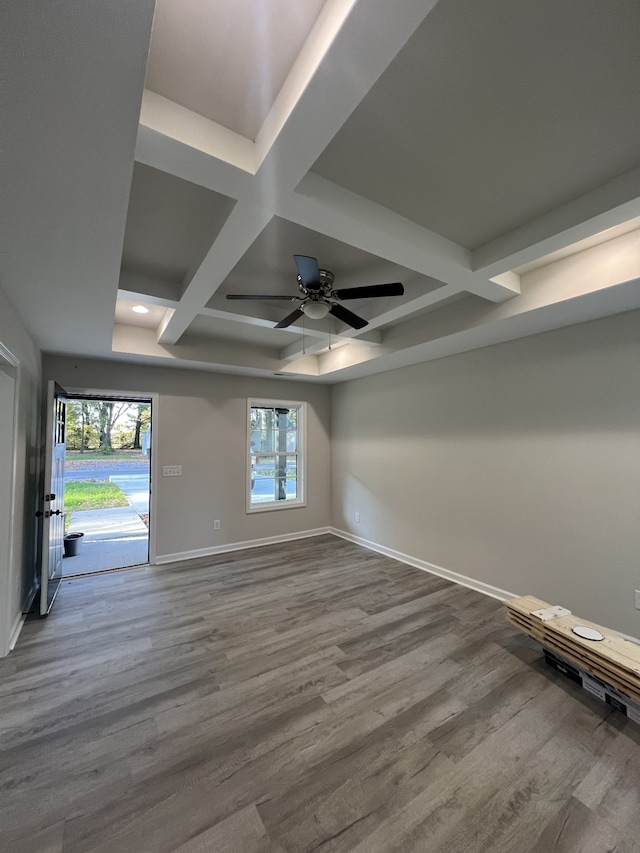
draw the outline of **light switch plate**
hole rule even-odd
[[[182,476],[182,465],[168,465],[163,467],[163,477]]]

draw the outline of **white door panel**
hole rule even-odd
[[[64,553],[64,471],[66,432],[66,392],[53,381],[49,381],[48,388],[44,483],[44,493],[42,497],[42,554],[40,600],[40,615],[46,615],[50,609],[58,589],[61,578]]]

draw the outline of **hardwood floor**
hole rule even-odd
[[[545,665],[539,648],[507,623],[501,603],[328,535],[165,567],[148,567],[65,582],[49,618],[26,623],[14,653],[0,662],[0,849],[6,853],[257,853],[290,851],[464,853],[629,853],[640,850],[640,728]]]

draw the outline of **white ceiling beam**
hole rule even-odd
[[[202,264],[185,283],[184,294],[179,305],[159,331],[158,343],[175,344],[273,216],[279,197],[292,192],[327,145],[433,7],[437,0],[405,0],[391,5],[385,0],[359,0],[353,4],[348,0],[331,0],[326,15],[321,15],[307,43],[315,48],[307,65],[304,57],[296,63],[285,85],[285,93],[278,103],[279,116],[270,118],[268,129],[260,142],[260,165],[248,191],[239,201],[211,247]],[[153,120],[158,131],[177,139],[183,132],[179,121],[160,123],[164,115],[158,108],[161,118],[146,117],[147,124]]]
[[[162,344],[175,344],[180,338],[217,289],[223,282],[272,218],[272,212],[251,201],[238,201],[200,266],[185,288],[182,299],[176,309],[158,334],[158,342]]]
[[[145,88],[143,96],[138,130],[155,132],[159,136],[181,143],[212,158],[229,167],[228,171],[235,170],[253,175],[256,169],[255,143],[248,139],[168,99]],[[142,154],[146,149],[148,134],[136,149],[136,155]]]
[[[123,271],[120,277],[120,286],[118,292],[118,299],[138,302],[173,309],[177,307],[179,300],[177,292],[180,286],[164,280]],[[269,328],[273,328],[278,321],[274,310],[262,304],[236,302],[234,311],[220,308],[205,307],[200,310],[199,315],[221,320]],[[305,330],[305,333],[311,337],[326,338],[326,333],[314,328]],[[293,326],[280,331],[297,334],[301,333],[298,327]]]
[[[173,309],[177,307],[179,301],[175,294],[175,284],[146,276],[123,272],[120,279],[120,287],[118,291],[118,299],[143,303]],[[234,310],[206,307],[200,310],[199,315],[227,322],[233,322],[265,328],[273,328],[278,321],[274,310],[262,304],[236,302]],[[314,327],[307,327],[304,332],[307,337],[320,339],[326,346],[327,330]],[[298,324],[279,330],[292,335],[301,335],[302,329]],[[370,332],[368,337],[373,344],[379,342],[380,336],[379,332]],[[165,293],[172,293],[173,297],[166,297]],[[127,285],[129,289],[124,289],[122,285]],[[278,303],[282,307],[284,303]]]
[[[313,330],[312,335],[308,328],[303,329],[297,325],[290,328],[296,331],[299,337],[295,342],[280,351],[281,358],[288,361],[299,357],[304,354],[309,354],[327,347],[330,340],[336,345],[355,340],[363,341],[373,346],[379,346],[383,340],[380,331],[368,327],[364,330],[347,329],[337,335],[333,330],[330,334],[327,329]],[[315,342],[303,345],[303,337],[317,338]]]
[[[304,349],[296,343],[280,351],[280,356],[282,360],[291,362],[303,356],[316,355],[322,351],[328,349],[328,338],[326,333],[322,339],[313,339],[305,345]],[[338,348],[338,343],[342,346],[346,346],[348,343],[342,342],[338,339],[334,339],[335,344],[334,348]]]
[[[435,336],[426,341],[393,350],[383,351],[381,356],[364,349],[361,356],[355,348],[326,353],[319,357],[319,371],[324,380],[331,383],[361,378],[385,370],[391,370],[488,346],[628,311],[640,309],[640,280],[635,280],[580,296],[549,304],[534,310],[512,313],[493,321],[490,316],[483,322],[463,327],[459,331]],[[488,307],[489,315],[502,313],[516,303],[512,302]]]
[[[275,103],[257,139],[259,170],[288,190],[293,190],[325,148],[436,4],[436,0],[403,0],[391,4],[386,0],[330,0],[325,11],[319,17]]]
[[[247,194],[253,179],[254,143],[166,99],[145,90],[143,98],[143,108],[137,134],[135,158],[138,162],[237,200]],[[245,156],[229,162],[227,138],[219,140],[221,130],[238,140],[238,151],[245,150]],[[178,136],[172,136],[169,130],[180,125]],[[151,95],[153,99],[154,111],[148,109]],[[250,146],[250,154],[246,152],[246,146]]]
[[[296,191],[285,198],[276,212],[280,216],[337,239],[341,239],[379,257],[427,276],[446,282],[446,276],[458,275],[461,283],[471,274],[471,255],[466,249],[410,221],[394,212],[310,171],[300,183]]]
[[[184,367],[185,363],[191,366],[201,368],[218,368],[222,370],[232,368],[242,368],[253,372],[257,370],[271,375],[284,367],[276,351],[262,346],[252,346],[244,342],[221,340],[212,341],[208,338],[187,337],[177,345],[162,345],[157,342],[154,330],[115,324],[113,330],[112,351],[147,357]],[[285,370],[290,366],[284,365]]]
[[[459,288],[448,285],[412,300],[407,300],[403,304],[370,319],[367,326],[362,330],[350,329],[340,334],[339,340],[347,339],[378,346],[383,343],[380,327],[393,323],[397,323],[405,317],[409,317],[417,312],[454,298],[460,295]],[[289,347],[281,351],[282,359],[291,359],[302,354],[302,341],[297,341]]]
[[[256,139],[255,166],[261,165],[277,140],[285,123],[302,97],[306,87],[311,81],[328,53],[332,43],[339,33],[353,8],[355,0],[326,0],[315,24],[267,115]]]
[[[640,292],[636,286],[640,276],[640,233],[637,229],[523,274],[522,279],[526,285],[520,298],[493,305],[476,301],[454,314],[431,313],[422,321],[417,315],[420,306],[425,308],[431,293],[412,301],[410,313],[414,320],[404,327],[394,325],[384,337],[377,353],[371,347],[362,349],[362,359],[369,360],[382,358],[385,362],[396,353],[422,346],[430,342],[452,339],[459,335],[471,335],[471,330],[483,330],[479,336],[472,335],[476,345],[486,333],[488,342],[492,340],[493,328],[512,323],[517,317],[519,333],[532,334],[540,330],[539,317],[565,303],[575,310],[576,300],[590,298],[601,292],[608,303],[607,314],[631,309],[640,305]],[[321,373],[325,375],[346,360],[357,358],[355,354],[343,354],[340,358],[321,355]],[[384,316],[373,319],[371,325],[399,318],[393,309]],[[455,297],[457,293],[453,287],[442,289],[441,296]],[[290,358],[296,354],[291,346],[287,353]],[[598,298],[593,304],[603,305]]]
[[[202,263],[184,280],[181,300],[156,302],[168,308],[156,338],[160,345],[176,345],[197,314],[263,326],[272,325],[266,309],[245,316],[243,306],[234,313],[205,306],[274,214],[443,283],[441,287],[371,319],[364,335],[351,329],[340,336],[380,343],[379,328],[469,292],[493,303],[505,302],[506,313],[520,309],[509,300],[520,293],[520,279],[512,269],[640,214],[640,168],[633,171],[472,252],[408,220],[309,171],[321,153],[434,6],[432,0],[402,0],[395,5],[381,0],[328,0],[254,143],[151,92],[145,92],[136,151],[137,160],[238,200],[236,206]],[[283,360],[297,359],[303,352],[300,339],[281,351]],[[307,348],[307,354],[320,349],[323,333],[305,329],[305,335],[314,340]],[[285,331],[299,336],[302,329],[293,325]],[[135,287],[122,287],[122,293],[135,294]]]
[[[445,285],[443,287],[412,300],[407,300],[400,305],[370,320],[369,323],[372,328],[376,328],[385,325],[398,322],[428,308],[434,307],[444,303],[461,295],[461,291],[456,287],[452,285]]]
[[[224,322],[229,321],[268,328],[273,328],[278,321],[274,320],[273,316],[268,316],[267,310],[262,306],[256,306],[252,309],[246,308],[247,312],[251,310],[253,313],[244,313],[239,309],[235,311],[229,311],[211,308],[204,308],[200,311],[200,315],[215,318]],[[305,329],[305,334],[311,337],[315,337],[326,339],[326,332],[315,329]],[[300,334],[301,330],[297,325],[278,330],[290,334]]]
[[[309,173],[300,184],[297,191],[282,199],[276,212],[281,217],[355,246],[372,254],[442,282],[463,292],[472,292],[491,301],[500,301],[510,298],[519,292],[514,282],[502,283],[489,281],[471,270],[471,255],[468,250],[410,221],[405,218],[314,173]]]
[[[474,251],[472,255],[472,263],[475,271],[485,276],[493,277],[533,261],[634,218],[640,215],[640,166],[555,209],[520,228]]]

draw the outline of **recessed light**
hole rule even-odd
[[[136,313],[140,314],[144,314],[149,313],[149,309],[143,305],[135,305],[137,306],[133,306],[131,310]]]

